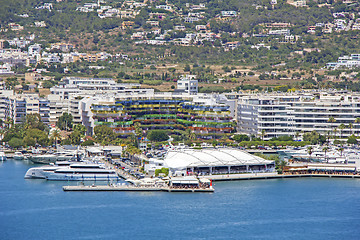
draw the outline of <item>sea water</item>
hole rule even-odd
[[[44,180],[24,179],[24,175],[31,164],[21,161],[8,160],[0,164],[0,239],[169,239],[360,239],[360,180],[352,179],[305,178],[291,179],[215,182],[215,193],[117,192],[63,192],[62,187],[68,182],[52,182]]]

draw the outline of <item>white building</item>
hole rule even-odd
[[[285,136],[294,136],[294,122],[290,111],[288,108],[290,102],[297,101],[299,97],[295,96],[295,97],[269,96],[246,96],[239,99],[237,110],[237,117],[238,131],[245,134],[257,136],[263,135],[264,140],[268,140],[274,137]]]
[[[0,120],[1,118],[4,122],[5,121],[7,116],[8,102],[9,102],[8,99],[14,95],[14,94],[13,90],[7,90],[1,89],[0,94]]]
[[[310,94],[271,94],[260,96],[244,96],[239,98],[237,110],[238,130],[241,133],[258,136],[268,140],[274,137],[287,136],[295,136],[297,132],[301,134],[314,131],[324,135],[334,131],[336,129],[339,136],[339,125],[345,126],[345,129],[341,130],[341,135],[345,137],[354,134],[360,134],[360,127],[359,123],[355,123],[355,119],[360,117],[360,95],[355,94],[337,93],[332,93]],[[329,118],[334,118],[336,122],[329,122]]]
[[[275,172],[275,162],[267,160],[237,149],[227,148],[205,148],[201,149],[181,148],[176,148],[168,151],[164,160],[164,166],[168,168],[170,175],[183,175],[183,176],[196,174],[202,176],[210,176],[214,174],[219,175],[225,175],[237,173],[250,173],[271,172]]]
[[[235,11],[221,11],[222,18],[223,17],[236,17],[237,16],[237,12]]]
[[[360,54],[351,54],[351,56],[347,56],[339,57],[337,62],[333,62],[327,63],[327,68],[331,68],[335,69],[342,68],[348,68],[359,67],[360,65]]]
[[[194,75],[187,75],[181,79],[177,81],[177,90],[179,91],[183,91],[192,95],[197,94],[198,92],[198,80],[194,79],[197,77]]]
[[[35,45],[30,45],[28,48],[28,54],[32,56],[34,56],[41,53],[41,49],[42,49],[40,44],[33,44]]]
[[[74,93],[86,93],[90,95],[97,93],[101,94],[102,93],[110,93],[125,92],[123,93],[132,92],[153,92],[153,89],[140,89],[140,84],[134,84],[116,83],[113,79],[107,78],[87,78],[67,77],[62,80],[57,86],[50,88],[51,94],[59,95],[63,99],[68,99],[69,94]]]
[[[5,112],[6,117],[9,117],[14,120],[14,123],[17,124],[23,123],[27,115],[32,114],[40,114],[42,121],[47,124],[49,123],[49,101],[44,98],[40,98],[38,94],[17,94],[15,95],[11,95],[6,99],[7,103],[6,110],[6,114]]]

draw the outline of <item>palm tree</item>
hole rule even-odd
[[[1,127],[0,132],[0,140],[2,140],[5,133],[6,132],[4,128],[3,130]]]
[[[131,134],[128,138],[129,138],[130,142],[135,145],[137,144],[135,143],[137,143],[135,134]]]
[[[282,171],[283,173],[285,166],[287,166],[287,162],[283,160],[280,162],[280,168]]]
[[[5,122],[5,123],[7,127],[7,129],[11,129],[10,128],[13,124],[13,120],[9,117],[8,116]]]
[[[60,139],[61,135],[60,134],[60,130],[57,128],[52,132],[51,137],[52,138],[53,138],[55,142],[55,148],[57,148],[57,140]]]
[[[335,127],[333,125],[334,122],[335,124],[336,120],[334,117],[329,117],[328,122],[331,123],[331,128]]]
[[[341,123],[338,128],[339,128],[340,132],[340,136],[342,139],[343,130],[347,127],[342,123]]]
[[[300,132],[298,130],[295,134],[296,140],[298,141],[299,140]]]
[[[341,147],[338,149],[340,152],[341,156],[341,158],[344,150],[344,149],[345,148]]]
[[[140,122],[136,122],[134,125],[135,131],[135,135],[138,137],[143,137],[143,134]]]
[[[190,140],[196,140],[196,133],[192,131],[190,135]]]
[[[360,123],[360,117],[359,117],[355,119],[354,123],[359,127]],[[356,131],[355,132],[356,134]]]
[[[329,142],[331,135],[331,131],[326,131],[326,137],[325,135],[326,139],[326,143],[328,146]]]
[[[307,151],[309,155],[308,163],[309,161],[310,163],[311,156],[313,152],[313,147],[311,146],[310,145],[307,149]]]
[[[336,140],[337,136],[337,132],[339,130],[335,127],[333,131],[334,133],[334,137]]]
[[[265,130],[263,129],[262,128],[260,135],[262,139],[262,141],[264,141],[264,137],[267,135]]]
[[[185,135],[187,140],[194,140],[196,139],[196,135],[195,132],[194,132],[190,129],[186,129]]]
[[[326,154],[329,149],[328,147],[325,147],[321,150],[323,150],[325,154],[324,159],[325,157],[326,162],[328,162],[328,160],[326,156]]]
[[[350,123],[349,122],[348,127],[350,130],[350,135],[354,134],[352,133],[353,125],[354,124]]]

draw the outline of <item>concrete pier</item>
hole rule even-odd
[[[246,180],[275,179],[296,178],[314,177],[315,178],[343,178],[360,179],[360,175],[356,175],[336,174],[292,174],[287,175],[272,173],[260,173],[256,174],[241,174],[219,175],[215,175],[201,176],[208,179],[210,179],[213,181],[229,181]]]
[[[124,186],[93,186],[85,186],[82,185],[78,186],[63,186],[63,190],[66,191],[135,191],[150,192],[154,191],[175,192],[214,192],[213,188],[179,188],[161,187],[163,188],[155,187],[146,187]]]

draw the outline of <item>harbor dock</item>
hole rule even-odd
[[[93,185],[87,186],[82,185],[78,186],[63,186],[63,190],[66,191],[127,191],[132,192],[130,191],[150,192],[154,191],[173,192],[214,192],[214,188],[185,188],[157,187],[140,187],[125,185],[127,186],[111,186],[107,185],[101,186],[100,185],[94,186]]]
[[[304,178],[308,177],[321,178],[339,178],[356,179],[360,179],[360,175],[348,174],[325,174],[313,173],[293,174],[289,174],[263,173],[259,173],[257,174],[241,174],[219,175],[214,175],[204,176],[202,177],[210,179],[213,181],[228,181],[247,180],[251,180],[272,179],[277,179],[298,178]]]

